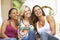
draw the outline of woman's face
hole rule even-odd
[[[34,14],[38,17],[42,15],[42,9],[41,11],[40,7],[35,7],[34,10]]]
[[[14,8],[11,12],[11,14],[9,16],[12,18],[10,19],[18,20],[18,11],[15,9]]]
[[[31,15],[31,10],[29,8],[25,8],[24,13],[24,17],[29,18]]]

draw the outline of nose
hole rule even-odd
[[[16,16],[20,15],[18,14],[20,13],[15,13]]]
[[[39,10],[36,11],[39,12]]]
[[[20,13],[16,14],[19,15],[19,14]]]

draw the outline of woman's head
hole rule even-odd
[[[22,5],[21,11],[20,9],[22,17],[25,18],[25,17],[28,18],[31,16],[31,10],[28,6],[24,5],[23,7]]]
[[[45,16],[45,14],[43,10],[40,6],[36,5],[35,5],[32,10],[31,18],[32,18],[34,23],[38,21],[38,17],[43,16]]]
[[[15,8],[11,8],[8,13],[8,20],[12,19],[17,20],[18,18],[18,10]]]
[[[43,10],[40,6],[36,5],[35,5],[32,10],[32,13],[36,15],[37,17],[42,15],[45,16],[45,14]]]

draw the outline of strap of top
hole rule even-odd
[[[11,26],[11,22],[12,21],[8,20],[10,26]]]

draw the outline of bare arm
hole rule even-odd
[[[56,33],[56,25],[54,20],[52,16],[47,16],[47,20],[50,26],[51,32],[50,34],[53,35]]]
[[[8,38],[8,37],[5,33],[7,25],[7,21],[5,21],[3,22],[1,27],[3,28],[1,28],[2,34],[3,39],[4,38]]]
[[[1,36],[1,26],[0,28],[0,38]]]

